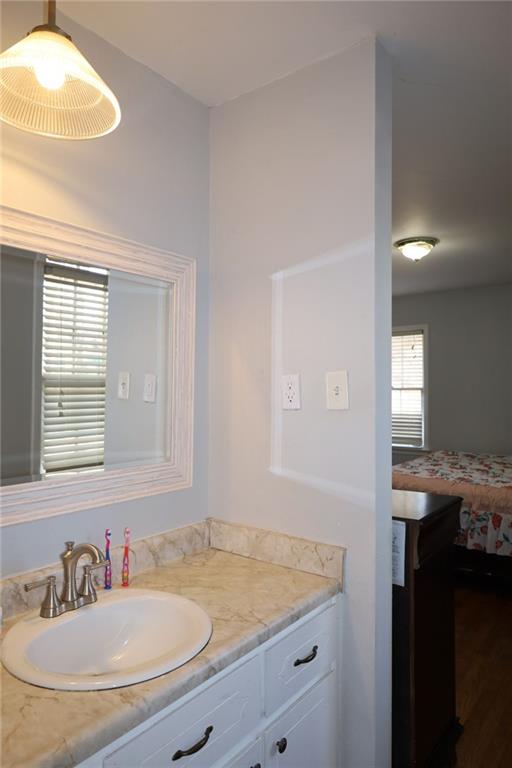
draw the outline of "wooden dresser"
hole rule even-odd
[[[461,497],[393,490],[393,520],[398,522],[397,533],[405,535],[403,567],[398,578],[404,585],[393,583],[393,768],[445,768],[455,763],[455,743],[462,730],[456,715],[455,686],[454,595],[450,563],[452,545],[458,528]]]

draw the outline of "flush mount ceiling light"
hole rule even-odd
[[[67,139],[86,139],[99,137],[109,133],[118,126],[121,116],[120,108],[116,97],[73,43],[70,36],[56,25],[56,0],[48,0],[48,23],[35,27],[27,36],[0,55],[0,119],[15,127],[44,136]]]
[[[398,249],[405,257],[414,261],[418,261],[428,254],[429,254],[433,247],[439,243],[439,239],[434,237],[410,237],[398,240],[394,243],[394,247]]]

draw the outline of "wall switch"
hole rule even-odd
[[[283,410],[298,410],[301,408],[300,387],[300,378],[299,374],[288,374],[282,376],[281,382],[282,402],[282,406]]]
[[[326,372],[326,407],[330,410],[342,410],[349,409],[348,388],[348,375],[346,370],[330,372]]]
[[[156,374],[147,373],[144,378],[144,382],[143,397],[144,402],[152,403],[155,402],[156,396]]]
[[[119,372],[118,377],[118,399],[122,399],[126,400],[129,399],[129,392],[130,376],[129,372]]]

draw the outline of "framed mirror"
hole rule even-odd
[[[11,524],[184,488],[192,484],[194,327],[195,323],[195,262],[185,257],[0,206],[1,284],[1,489],[1,525]]]

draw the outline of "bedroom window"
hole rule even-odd
[[[103,466],[104,452],[105,401],[108,305],[108,275],[106,270],[56,262],[47,259],[44,268],[43,302],[42,408],[42,472],[51,473],[87,467]]]
[[[392,339],[392,442],[394,446],[425,447],[425,414],[426,410],[425,375],[425,346],[426,328],[398,328],[393,330]]]

